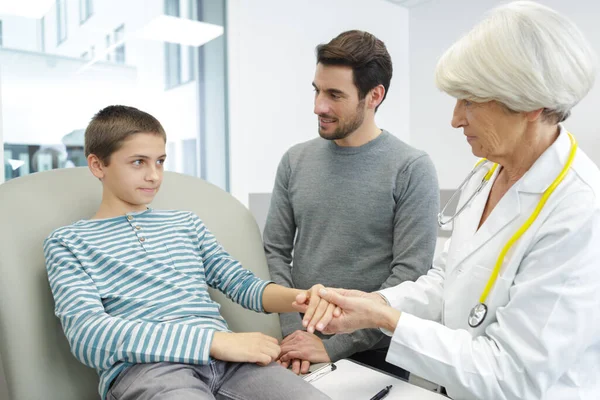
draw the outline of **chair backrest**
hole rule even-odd
[[[54,304],[48,284],[42,248],[43,241],[54,229],[93,216],[101,200],[101,185],[85,167],[44,172],[9,181],[0,186],[0,358],[11,400],[79,400],[98,399],[97,387],[98,379],[95,371],[79,363],[71,354],[58,319],[54,316]],[[261,278],[268,278],[268,271],[257,224],[248,210],[228,193],[200,179],[174,173],[166,172],[161,190],[151,207],[158,209],[173,209],[194,211],[201,218],[229,253]],[[259,331],[280,338],[279,322],[276,314],[265,315],[246,310],[233,303],[219,292],[211,291],[211,296],[222,305],[221,311],[233,331]]]

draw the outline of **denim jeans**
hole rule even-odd
[[[234,363],[216,360],[207,365],[195,365],[168,363],[137,364],[122,372],[115,380],[107,395],[107,400],[194,400],[198,399],[241,400],[265,399],[290,400],[318,400],[330,398],[299,377],[275,363],[263,367],[249,363]]]

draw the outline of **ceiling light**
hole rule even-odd
[[[137,38],[173,43],[190,46],[199,47],[224,34],[224,28],[218,25],[186,19],[166,15],[162,15],[150,21],[142,28],[136,31],[133,35]]]

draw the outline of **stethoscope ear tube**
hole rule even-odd
[[[476,189],[457,211],[450,217],[445,217],[445,211],[452,202],[461,192],[475,174],[487,164],[488,160],[484,159],[481,159],[463,181],[457,190],[452,195],[438,215],[438,224],[441,228],[455,220],[481,191],[486,186],[498,165],[494,164],[493,166],[484,177]]]

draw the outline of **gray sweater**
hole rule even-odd
[[[439,206],[439,190],[436,172],[432,162],[425,153],[411,147],[384,130],[377,138],[360,147],[340,147],[333,142],[318,138],[292,147],[283,157],[279,165],[264,234],[264,245],[272,280],[283,286],[305,289],[319,282],[327,286],[357,289],[369,292],[399,284],[406,280],[415,280],[430,268],[435,247]],[[324,345],[332,361],[347,357],[357,352],[381,346],[387,341],[379,330],[362,330],[349,334],[341,334],[325,338]],[[303,327],[299,313],[280,314],[282,333],[286,336]]]

